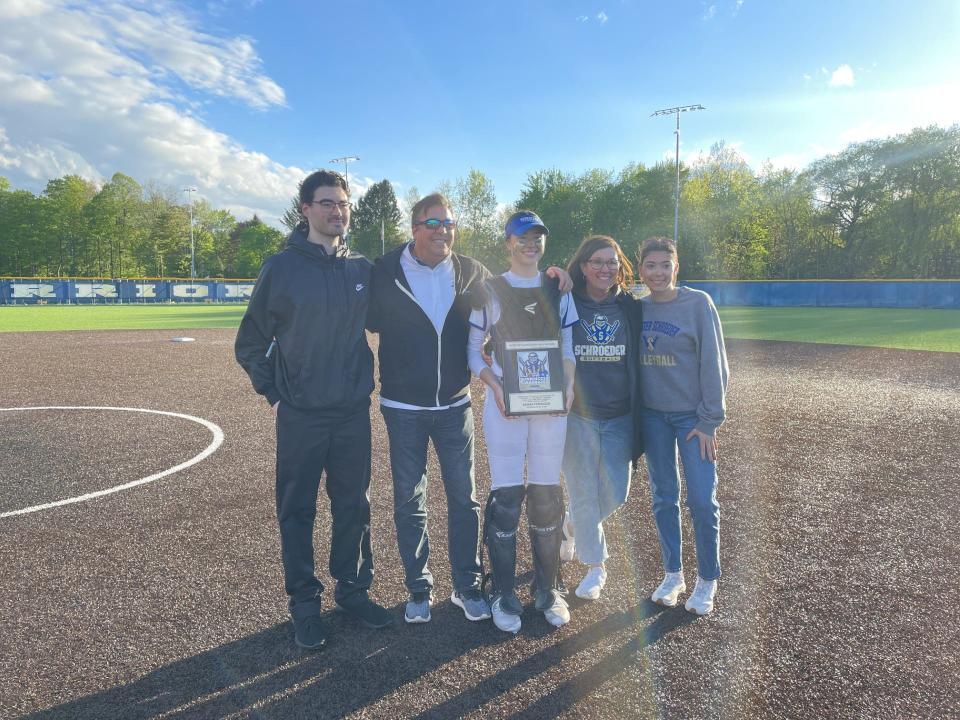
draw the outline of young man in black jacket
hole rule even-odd
[[[371,264],[365,257],[346,248],[342,240],[350,220],[349,188],[341,174],[319,170],[302,181],[299,198],[308,227],[291,232],[285,250],[265,260],[234,343],[236,358],[250,376],[254,389],[266,398],[277,420],[276,498],[286,590],[297,644],[306,649],[320,648],[328,637],[321,618],[320,594],[324,587],[315,574],[313,534],[320,477],[326,470],[326,490],[331,502],[332,532],[329,571],[336,582],[335,603],[370,627],[384,627],[393,621],[390,613],[367,597],[373,574],[368,490],[371,470],[370,394],[373,388],[373,359],[364,331],[369,294]]]

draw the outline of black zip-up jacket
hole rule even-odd
[[[642,325],[642,302],[630,292],[619,291],[615,300],[623,312],[629,326],[630,347],[628,348],[627,363],[628,375],[630,383],[631,411],[633,422],[632,455],[635,462],[639,460],[644,451],[644,441],[640,417],[642,406],[642,398],[639,374],[642,370],[640,365]]]
[[[401,246],[376,259],[371,278],[371,296],[367,328],[379,334],[379,359],[381,396],[391,400],[421,407],[440,407],[456,403],[467,394],[471,377],[466,355],[472,289],[482,285],[490,275],[482,264],[471,258],[454,253],[452,257],[455,279],[455,297],[439,336],[429,318],[415,300],[400,263],[400,258],[406,246]]]
[[[370,290],[371,263],[365,257],[342,246],[329,256],[320,246],[308,241],[304,233],[293,231],[284,250],[270,257],[264,262],[236,337],[235,352],[237,360],[251,378],[254,389],[272,405],[278,400],[302,410],[348,411],[368,402],[373,388],[373,359],[364,330]]]

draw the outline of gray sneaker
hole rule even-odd
[[[480,591],[474,588],[462,591],[454,591],[451,595],[451,601],[463,610],[467,619],[471,621],[479,621],[491,618],[491,612],[490,607]]]
[[[432,603],[431,595],[429,591],[412,593],[406,605],[404,618],[407,623],[417,624],[429,622],[431,619],[430,607]]]

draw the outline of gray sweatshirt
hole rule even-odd
[[[728,378],[728,367],[719,316],[710,296],[702,291],[681,286],[674,301],[655,303],[650,295],[643,297],[643,329],[641,346],[640,375],[644,406],[663,412],[695,412],[698,417],[697,429],[711,435],[725,418],[725,394]]]

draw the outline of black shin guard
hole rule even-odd
[[[484,524],[484,540],[491,566],[491,573],[493,581],[493,596],[502,595],[506,598],[515,599],[514,591],[516,571],[516,538],[525,491],[525,487],[521,485],[499,488],[491,491],[486,504]]]
[[[527,490],[527,513],[534,567],[534,579],[531,588],[537,609],[541,610],[551,605],[559,588],[560,545],[562,541],[562,525],[564,510],[562,490],[560,485],[544,485],[530,484]]]

